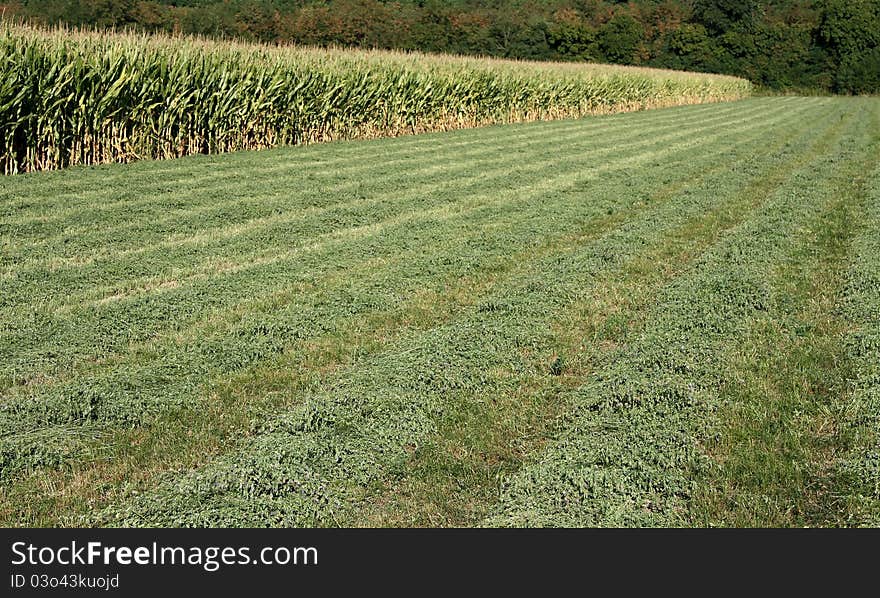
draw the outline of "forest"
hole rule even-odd
[[[409,50],[536,60],[589,61],[719,73],[745,77],[763,88],[808,93],[874,94],[880,90],[880,0],[635,0],[624,2],[600,0],[216,0],[0,0],[0,12],[7,18],[19,18],[46,24],[63,23],[76,26],[170,32],[274,43]]]

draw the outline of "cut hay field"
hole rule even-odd
[[[537,122],[419,135],[5,176],[0,184],[0,521],[5,525],[261,526],[880,526],[880,99],[773,97],[550,122]]]

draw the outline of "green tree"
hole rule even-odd
[[[759,0],[694,0],[694,18],[696,22],[703,24],[710,33],[716,34],[726,32],[736,27],[747,29],[752,27],[759,11]]]
[[[643,27],[636,19],[629,15],[620,14],[615,16],[600,28],[597,37],[598,46],[604,58],[611,62],[622,64],[632,64],[635,60],[636,53],[644,35]]]
[[[820,30],[820,38],[834,59],[836,66],[834,90],[841,92],[860,93],[876,92],[880,91],[880,71],[877,67],[878,54],[880,46],[880,4],[875,0],[826,0]]]
[[[596,59],[596,32],[586,24],[567,21],[567,22],[555,22],[548,27],[547,35],[548,43],[559,59],[570,60],[592,61]]]
[[[666,52],[678,58],[676,68],[704,69],[711,63],[713,52],[711,40],[704,26],[700,24],[685,23],[680,27],[671,31],[666,37]]]

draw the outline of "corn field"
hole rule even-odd
[[[366,138],[471,127],[499,123],[579,117],[583,115],[736,99],[749,95],[751,86],[748,81],[731,77],[601,65],[523,62],[388,52],[265,46],[182,37],[158,37],[130,33],[102,34],[58,28],[52,30],[9,23],[0,25],[0,168],[7,174],[79,165],[157,159],[341,139]]]

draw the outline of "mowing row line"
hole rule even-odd
[[[240,152],[218,161],[216,157],[189,157],[171,162],[152,163],[142,162],[120,168],[113,166],[98,167],[94,170],[77,170],[79,182],[72,184],[60,172],[10,178],[0,213],[12,217],[8,222],[19,225],[54,221],[74,215],[84,214],[83,210],[152,203],[165,196],[174,201],[178,192],[223,189],[216,182],[243,171],[248,173],[247,182],[259,188],[284,174],[311,175],[316,183],[327,184],[369,172],[416,163],[431,162],[430,157],[447,157],[451,152],[474,147],[517,147],[522,140],[534,140],[539,127],[549,126],[557,136],[577,131],[582,135],[599,134],[611,128],[621,131],[643,128],[647,121],[650,126],[706,113],[714,114],[735,109],[737,103],[722,108],[718,105],[698,106],[683,112],[681,108],[666,109],[651,118],[643,118],[648,112],[632,115],[639,118],[621,121],[617,116],[494,127],[481,134],[462,139],[471,130],[371,141],[367,143],[333,143],[311,148],[305,154],[303,147],[254,152]],[[135,194],[131,193],[130,180],[141,176],[148,178]],[[28,189],[23,198],[16,197],[16,188]],[[777,98],[779,103],[792,103],[789,98]],[[180,176],[167,176],[181,170]]]
[[[416,218],[436,204],[440,193],[465,193],[485,187],[492,180],[501,188],[544,168],[559,168],[570,163],[555,157],[550,161],[536,160],[534,164],[517,168],[513,180],[511,173],[514,161],[510,158],[480,161],[480,172],[470,176],[456,176],[454,185],[447,176],[431,177],[419,176],[420,183],[406,186],[403,193],[386,192],[378,197],[373,197],[370,190],[360,188],[356,198],[335,201],[329,207],[316,206],[304,197],[298,199],[307,207],[297,212],[277,206],[271,215],[238,222],[239,218],[223,218],[223,214],[243,212],[238,205],[223,204],[216,224],[213,218],[195,218],[192,224],[201,227],[197,234],[191,232],[167,235],[163,240],[144,245],[126,249],[105,245],[101,253],[123,271],[130,273],[135,261],[147,257],[152,263],[160,258],[170,262],[180,256],[193,256],[193,249],[197,247],[199,257],[205,259],[223,257],[228,253],[252,262],[266,258],[266,250],[258,250],[249,256],[239,251],[264,239],[293,237],[300,242],[323,237],[347,226],[355,227],[398,215]],[[657,137],[655,131],[648,131],[636,141],[596,147],[588,141],[566,143],[566,156],[575,156],[583,162],[607,157],[611,159],[625,152],[682,138],[680,133]],[[266,189],[261,201],[249,199],[263,210],[272,205],[279,206],[287,195]],[[99,286],[89,289],[91,294],[101,293],[99,299],[120,293],[119,282],[109,291]],[[88,264],[96,269],[101,265],[77,255],[74,270]],[[338,197],[337,189],[329,188],[325,193],[315,193],[322,197]],[[725,122],[724,126],[730,126],[750,120],[750,114],[735,122]],[[186,227],[188,223],[179,219],[173,221],[175,227]],[[53,267],[51,271],[56,279],[63,268]],[[17,272],[24,274],[28,268],[18,268]],[[472,167],[474,162],[462,161]],[[432,183],[438,177],[442,182]],[[127,265],[122,258],[131,260]],[[768,111],[772,115],[782,112]],[[578,154],[583,147],[588,150]],[[602,171],[597,168],[594,175]]]
[[[768,284],[773,290],[773,306],[746,323],[733,351],[726,350],[724,377],[730,382],[719,389],[716,409],[701,445],[707,467],[700,472],[689,508],[689,520],[696,525],[751,527],[799,527],[820,525],[835,510],[828,498],[837,491],[829,481],[829,464],[842,444],[833,437],[840,420],[833,415],[846,398],[846,380],[852,375],[841,340],[847,325],[834,310],[842,291],[851,242],[858,232],[866,198],[859,176],[840,181],[839,189],[809,226],[800,228],[801,243],[781,264],[768,273]]]
[[[58,346],[50,348],[56,368],[64,353],[76,353],[79,347],[100,345],[112,347],[114,332],[120,343],[126,343],[148,338],[151,332],[142,318],[138,318],[137,305],[130,302],[114,306],[102,305],[98,315],[102,319],[95,323],[93,314],[78,312],[72,320],[67,320],[55,313],[52,318],[56,322],[64,322],[75,328],[68,334],[62,334],[58,326],[46,326],[46,319],[34,318],[29,309],[20,323],[24,331],[17,336],[22,339],[31,339],[41,333],[55,340]],[[259,291],[258,296],[269,294],[272,288],[265,276],[254,278],[252,274],[266,271],[266,266],[250,256],[245,260],[246,266],[234,277],[250,287],[239,289],[234,285],[229,287],[232,297],[250,296]],[[179,318],[172,320],[168,313],[161,313],[154,293],[152,297],[142,297],[139,303],[158,327],[166,325],[171,321],[181,324]],[[287,283],[290,278],[289,265],[303,266],[303,255],[284,251],[284,261],[274,264],[273,271]],[[199,289],[175,287],[164,292],[169,309],[186,310],[191,302],[181,302],[179,297],[192,293],[199,293]],[[216,290],[216,282],[209,280],[204,283],[212,288],[211,305],[200,305],[202,309],[217,308],[228,298],[224,290]],[[39,355],[29,355],[25,349],[20,357],[20,361],[27,361],[32,367],[40,362]],[[320,248],[339,257],[338,246],[319,245],[314,248]],[[612,162],[602,170],[609,172],[613,169],[621,170],[627,163]],[[350,259],[360,260],[360,245],[352,246],[354,254]],[[137,333],[132,332],[128,322],[141,320]],[[417,217],[408,215],[408,222],[418,222],[425,215],[421,214]],[[324,263],[323,252],[317,258],[318,263]],[[503,194],[492,194],[496,198],[507,197]],[[226,281],[229,286],[231,276],[227,276]],[[399,254],[395,260],[404,257]],[[311,277],[316,273],[312,269]],[[191,320],[199,314],[193,314]]]
[[[110,522],[130,524],[187,525],[244,525],[253,524],[296,525],[333,524],[341,521],[366,488],[401,471],[411,451],[436,433],[436,422],[452,404],[461,404],[513,390],[518,373],[533,371],[534,364],[523,352],[541,353],[554,343],[549,328],[556,312],[589,293],[592,284],[599,275],[618,271],[627,261],[700,213],[716,199],[711,192],[697,195],[685,193],[651,208],[609,231],[597,230],[595,238],[586,238],[568,251],[530,262],[526,271],[499,284],[476,309],[468,310],[448,324],[403,339],[392,348],[368,359],[307,394],[290,412],[264,423],[255,437],[208,466],[166,483],[154,492],[126,504],[112,505],[105,515]],[[594,202],[612,199],[591,188]],[[509,368],[513,375],[494,377],[497,368]],[[605,189],[618,200],[621,189]]]
[[[57,341],[57,350],[70,353],[79,345],[106,346],[111,343],[115,333],[120,343],[149,338],[154,329],[142,325],[151,319],[155,326],[176,322],[180,326],[180,318],[173,315],[183,313],[193,319],[199,314],[191,312],[195,302],[202,311],[216,308],[229,301],[229,292],[233,293],[232,297],[251,296],[258,290],[266,291],[268,283],[274,278],[289,282],[292,274],[289,266],[306,267],[302,253],[292,253],[288,249],[285,261],[273,260],[272,268],[258,265],[243,268],[233,276],[226,277],[224,289],[216,289],[216,281],[209,280],[199,287],[190,289],[178,287],[168,289],[163,293],[165,301],[157,306],[155,297],[145,296],[134,302],[123,302],[118,306],[103,304],[89,320],[82,320],[90,314],[77,313],[74,319],[51,316],[40,316],[29,309],[14,323],[10,321],[11,326],[19,326],[20,334],[9,336],[20,339],[19,347],[30,339],[39,338],[40,334]],[[337,258],[337,266],[352,259],[362,261],[364,238],[352,239],[350,233],[343,236],[340,240],[351,252],[350,257],[343,260],[337,244],[319,246],[323,251],[313,257],[319,272],[310,272],[310,278],[335,264],[325,262],[330,249]],[[395,223],[395,230],[404,237],[414,221],[423,216],[419,214],[405,214],[405,219],[400,223]],[[40,363],[39,355],[28,355],[24,352],[19,363],[26,363],[25,367],[32,367]],[[83,327],[88,329],[83,338],[76,340],[79,334],[62,334],[63,326],[74,326],[74,332]],[[628,162],[613,162],[600,170],[607,172],[624,168]],[[476,205],[483,205],[485,198],[496,199],[509,196],[505,193],[481,196]],[[361,227],[362,232],[379,241],[378,230]],[[138,318],[138,304],[145,311],[144,316]],[[55,292],[70,294],[70,289],[62,288]],[[378,249],[388,254],[388,249],[381,243]],[[131,324],[134,320],[140,323],[135,332]],[[198,296],[199,301],[179,299]],[[454,216],[461,218],[467,213],[460,211]],[[240,288],[235,281],[239,281],[247,288]],[[53,360],[58,357],[53,346]],[[211,296],[206,297],[210,286]],[[254,278],[254,274],[266,274]]]
[[[108,410],[117,409],[128,413],[125,417],[142,417],[143,399],[137,400],[137,396],[154,399],[178,394],[173,403],[185,403],[187,394],[203,377],[206,363],[218,363],[222,366],[233,369],[276,352],[278,340],[295,338],[300,330],[320,331],[326,328],[327,322],[339,317],[339,303],[321,304],[320,299],[314,312],[308,314],[305,322],[301,319],[297,322],[297,314],[289,313],[303,308],[299,306],[281,313],[279,317],[295,318],[282,325],[272,321],[274,317],[262,322],[250,312],[243,325],[213,341],[209,339],[199,346],[184,345],[170,354],[166,348],[157,348],[153,350],[155,356],[135,352],[130,358],[133,362],[141,358],[156,360],[159,367],[135,369],[134,378],[130,374],[115,372],[96,385],[94,380],[80,379],[64,397],[55,396],[58,400],[54,406],[41,401],[35,401],[34,410],[58,408],[60,401],[69,414],[71,409],[90,409],[96,406],[89,400],[90,396],[106,402],[103,408]],[[616,194],[612,203],[593,206],[591,212],[576,214],[584,209],[567,201],[569,213],[553,214],[552,206],[548,206],[543,210],[551,216],[547,225],[552,230],[558,226],[561,230],[581,222],[592,213],[600,214],[608,205],[621,204],[621,198]],[[497,260],[503,258],[503,248],[522,242],[518,233],[500,237],[493,246],[476,254]],[[420,277],[424,276],[425,261],[410,264],[404,282],[412,288],[418,286]],[[385,272],[385,277],[374,281],[368,288],[385,289],[392,283],[388,280],[392,275],[396,280],[402,272]],[[501,221],[512,216],[509,209],[500,206],[489,214],[492,218]],[[369,303],[352,309],[353,305],[342,303],[349,314],[356,314],[372,308]],[[469,226],[475,235],[485,235],[486,231],[479,220]],[[541,214],[541,205],[532,207],[533,215],[523,220],[526,224],[539,219],[534,217]],[[224,355],[224,351],[236,351],[245,344],[245,357]],[[448,248],[449,256],[469,253],[460,246]],[[25,425],[24,419],[16,416],[12,419],[19,430]],[[361,288],[363,281],[355,281],[348,292]],[[261,334],[273,335],[276,339],[260,339]],[[429,260],[434,258],[429,245],[426,254]],[[532,232],[533,236],[545,233],[543,228]],[[248,349],[248,337],[257,337]],[[35,462],[40,462],[40,455],[31,455]],[[457,238],[461,231],[451,231]],[[191,373],[184,379],[180,379],[187,371]],[[126,396],[134,398],[133,402],[125,400]],[[16,443],[11,438],[7,446]],[[381,295],[374,303],[383,301]],[[661,167],[655,164],[654,168],[660,171]],[[237,348],[228,348],[232,342]],[[394,299],[394,293],[390,293],[390,300]],[[163,367],[167,368],[165,374],[161,373]],[[650,159],[653,154],[648,154],[645,159]],[[263,332],[255,335],[257,328]],[[82,391],[93,391],[76,393],[77,388]],[[472,270],[479,270],[476,263]],[[567,199],[561,196],[557,201]],[[623,206],[629,202],[624,199]],[[289,298],[281,302],[288,303]],[[45,438],[41,438],[45,446]]]
[[[753,218],[725,234],[721,242],[703,257],[691,273],[674,282],[661,297],[644,332],[614,355],[578,393],[564,432],[543,454],[505,483],[499,505],[487,522],[492,525],[551,525],[574,526],[617,525],[680,525],[689,521],[689,502],[696,489],[695,480],[707,466],[699,442],[705,437],[722,388],[730,382],[725,364],[728,352],[737,352],[737,343],[752,322],[774,307],[773,273],[802,242],[804,228],[812,226],[860,166],[859,160],[842,164],[836,156],[845,149],[856,145],[861,160],[870,153],[870,134],[861,125],[866,106],[863,102],[841,122],[842,130],[811,149]]]
[[[844,344],[852,366],[853,377],[847,390],[846,401],[838,413],[841,424],[838,436],[845,448],[836,458],[833,467],[837,495],[833,497],[836,516],[832,523],[840,525],[874,527],[880,526],[880,236],[880,167],[871,172],[863,172],[867,193],[867,203],[861,233],[853,243],[852,260],[846,279],[845,294],[840,306],[840,311],[851,327]],[[875,111],[874,130],[880,129],[877,119],[880,115]]]
[[[408,193],[401,196],[396,196],[390,199],[383,195],[379,200],[373,199],[346,204],[338,208],[336,212],[321,212],[317,214],[309,214],[309,209],[305,210],[305,214],[297,212],[292,217],[288,215],[276,215],[274,219],[253,221],[242,226],[232,226],[230,231],[226,231],[222,228],[179,238],[172,238],[159,245],[157,250],[152,245],[148,249],[144,249],[118,252],[111,248],[106,251],[114,251],[113,257],[132,255],[141,256],[149,251],[154,251],[158,256],[167,255],[164,250],[172,247],[218,237],[221,245],[228,246],[228,243],[222,243],[226,234],[236,234],[251,227],[274,222],[281,223],[301,221],[305,215],[313,215],[313,220],[318,220],[317,225],[313,223],[312,228],[296,229],[292,231],[286,228],[276,231],[280,234],[297,234],[298,239],[304,235],[319,235],[325,232],[329,224],[333,231],[332,225],[343,226],[344,222],[338,220],[347,215],[354,220],[377,213],[382,201],[396,203],[407,200],[406,204],[400,205],[404,210],[418,200],[425,188],[416,188],[417,194],[413,195]],[[41,275],[47,278],[51,275],[51,282],[63,281],[64,277],[59,274],[58,267],[45,268]],[[64,293],[69,293],[70,287],[55,287],[46,290],[55,296],[63,288]],[[101,275],[100,271],[87,271],[82,277],[87,277],[89,281],[95,281],[95,275]],[[509,179],[509,170],[497,169],[496,174],[499,178]],[[523,169],[519,174],[537,169],[542,165],[555,166],[542,161],[539,166]],[[460,188],[461,180],[449,190],[469,190],[470,186]],[[124,274],[129,271],[131,264],[126,264],[118,274]],[[21,275],[28,273],[28,268],[18,268],[16,274]],[[257,232],[265,236],[273,230],[258,229]],[[623,145],[617,150],[633,149],[633,145]],[[85,243],[93,242],[92,237],[86,237],[80,242]],[[243,238],[242,243],[251,243],[254,238]],[[346,210],[351,211],[352,207],[362,208],[346,215]],[[479,183],[475,176],[471,182],[475,184]],[[666,136],[659,141],[672,139]],[[588,152],[584,157],[589,156],[593,152]],[[651,139],[655,144],[658,139]],[[210,250],[218,248],[209,246]],[[386,215],[382,211],[379,215]],[[156,257],[150,253],[149,257]],[[97,264],[93,268],[97,270]],[[574,145],[573,150],[578,148]],[[210,257],[206,255],[201,257]]]
[[[309,185],[304,189],[297,189],[296,204],[306,209],[330,208],[393,186],[406,189],[412,194],[433,192],[451,180],[457,180],[477,164],[492,172],[492,166],[504,167],[521,158],[515,151],[536,151],[547,144],[544,136],[537,136],[533,130],[531,138],[520,144],[494,144],[482,147],[472,153],[454,154],[441,163],[403,172],[393,168],[363,168],[351,176],[332,176],[326,181],[310,179],[298,171],[266,181],[255,181],[251,173],[234,181],[212,173],[209,177],[215,184],[208,186],[198,185],[191,191],[174,188],[171,205],[156,200],[156,196],[138,187],[123,194],[127,196],[109,203],[92,203],[86,210],[76,211],[74,223],[84,220],[89,223],[73,227],[66,217],[52,228],[41,222],[27,226],[12,222],[6,226],[15,229],[20,256],[11,251],[5,258],[17,266],[11,273],[17,272],[20,265],[43,257],[55,257],[50,249],[78,258],[82,249],[95,248],[100,255],[123,248],[138,247],[132,243],[160,239],[176,229],[204,228],[242,223],[259,216],[267,217],[290,208],[292,185]],[[701,118],[685,117],[665,127],[648,127],[636,130],[631,139],[645,139],[660,131],[675,130]],[[566,145],[579,140],[591,142],[576,126],[573,131],[555,139],[556,143]],[[714,115],[707,122],[715,122],[738,111],[732,108]],[[420,165],[429,160],[417,155],[414,159]],[[419,180],[419,187],[410,187],[411,180]],[[606,149],[615,150],[610,138]],[[329,183],[338,179],[342,181],[334,186]],[[498,156],[492,160],[486,160],[486,156]],[[126,197],[137,192],[138,198]],[[358,176],[369,172],[369,177]],[[103,225],[96,231],[97,223]]]
[[[417,449],[397,478],[383,484],[344,525],[395,526],[470,526],[479,524],[496,505],[499,481],[513,474],[533,458],[564,427],[566,408],[575,403],[575,389],[588,381],[590,376],[643,328],[661,288],[690,268],[690,263],[724,232],[744,220],[803,159],[786,148],[807,147],[826,134],[827,122],[811,119],[812,128],[790,128],[783,134],[766,133],[772,143],[742,160],[729,161],[705,171],[701,179],[688,185],[718,200],[623,266],[622,272],[607,273],[595,280],[589,297],[574,302],[558,313],[554,327],[555,344],[545,352],[556,358],[535,362],[530,376],[526,376],[514,394],[500,394],[449,408],[439,423],[437,435]]]

